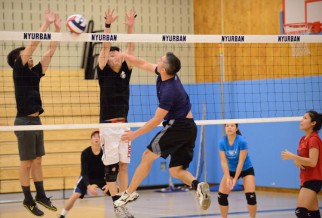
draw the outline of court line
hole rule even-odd
[[[206,217],[221,216],[221,214],[219,213],[214,213],[212,214],[205,214],[187,215],[173,216],[169,216],[157,217],[160,218],[176,218],[199,217]],[[259,213],[263,214],[264,213],[273,213],[282,212],[295,211],[295,208],[286,208],[284,209],[279,209],[263,210],[259,210],[258,209],[257,214]],[[229,215],[235,215],[244,214],[248,214],[248,211],[239,211],[237,212],[229,212]],[[322,207],[319,207],[320,211],[322,208]]]

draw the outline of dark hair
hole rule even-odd
[[[20,55],[20,51],[24,50],[26,48],[24,47],[21,47],[17,48],[11,51],[7,56],[7,62],[10,66],[12,69],[14,66],[15,61]]]
[[[236,127],[238,130],[237,129],[236,134],[241,135],[242,135],[238,127],[238,123],[235,123]],[[225,126],[227,125],[226,123]]]
[[[320,114],[317,112],[313,110],[308,111],[305,113],[308,113],[311,119],[311,122],[314,122],[315,120],[316,123],[314,127],[313,126],[313,131],[314,131],[318,132],[321,128],[322,120],[322,114]]]
[[[238,131],[237,129],[236,134],[241,135],[242,135],[238,127],[238,123],[236,123],[236,128],[238,128]]]
[[[96,130],[91,133],[91,139],[95,134],[99,134],[99,130]]]
[[[167,52],[166,54],[166,58],[168,63],[165,67],[167,74],[171,75],[175,75],[181,68],[181,63],[179,59],[171,52]]]
[[[119,47],[115,46],[111,46],[110,48],[110,52],[117,51],[119,52],[120,51]]]

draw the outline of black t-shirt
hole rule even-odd
[[[104,165],[102,161],[102,158],[103,152],[101,148],[99,155],[95,155],[92,151],[92,149],[90,145],[89,147],[88,147],[82,151],[81,158],[81,174],[83,181],[84,182],[86,186],[92,183],[90,182],[93,181],[101,180],[105,179],[105,169]]]
[[[21,56],[16,61],[13,68],[13,77],[15,89],[15,94],[17,110],[17,117],[21,117],[29,115],[37,112],[41,115],[44,111],[42,107],[42,103],[40,94],[39,85],[41,77],[44,76],[42,69],[41,63],[39,63],[29,70],[28,63],[23,66]]]
[[[117,118],[121,117],[127,119],[129,108],[129,97],[130,93],[129,84],[132,70],[128,68],[127,64],[124,60],[121,67],[120,72],[115,72],[110,68],[108,64],[107,64],[102,71],[98,66],[98,77],[100,88],[100,121],[104,121],[110,119]]]

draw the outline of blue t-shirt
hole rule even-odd
[[[168,113],[164,119],[168,121],[172,119],[180,119],[185,118],[191,109],[190,99],[183,86],[178,76],[176,74],[173,78],[163,81],[162,80],[159,71],[158,73],[156,67],[155,72],[158,76],[156,86],[157,84],[157,95],[159,102],[159,107],[163,109],[168,111]]]
[[[244,138],[240,135],[237,135],[233,144],[234,145],[229,145],[227,136],[223,137],[219,142],[219,150],[225,152],[226,158],[228,163],[229,171],[234,172],[236,172],[237,167],[241,150],[247,150],[248,148],[247,143]],[[252,167],[252,165],[248,154],[248,152],[243,166],[242,171],[244,171]]]

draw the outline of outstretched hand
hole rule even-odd
[[[126,13],[126,23],[125,23],[127,27],[133,27],[135,22],[135,19],[137,15],[135,9],[133,9],[135,8],[131,9],[129,13]]]
[[[109,9],[105,11],[105,24],[110,24],[114,22],[118,17],[119,16],[114,16],[113,18],[113,14],[115,10],[114,8],[112,11]]]
[[[61,20],[58,13],[55,13],[55,19],[54,23],[55,29],[56,32],[60,32],[61,28]]]
[[[136,138],[134,132],[130,130],[128,130],[121,136],[121,140],[123,141],[127,141],[126,142],[132,141]]]
[[[45,10],[45,20],[47,24],[50,24],[54,22],[55,20],[55,14],[52,10],[51,12],[48,8],[48,10]]]

